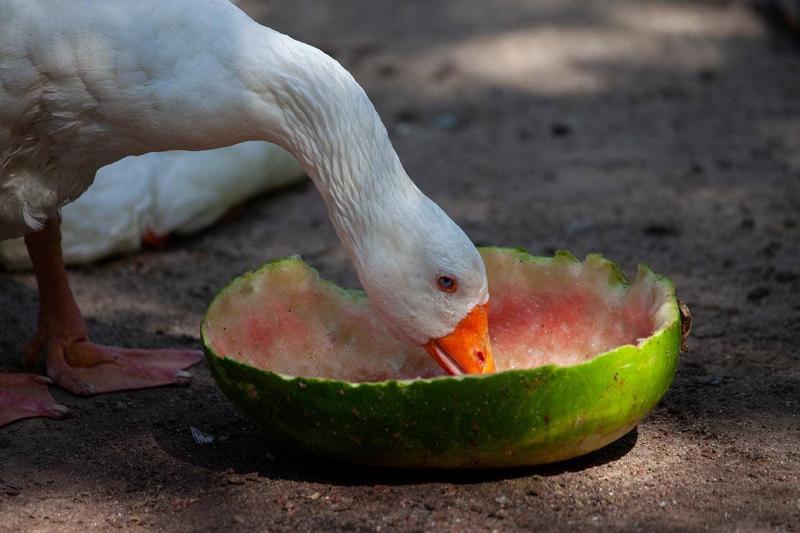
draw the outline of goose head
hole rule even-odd
[[[409,344],[423,346],[447,373],[455,375],[493,373],[495,369],[488,329],[489,294],[486,272],[481,256],[465,233],[438,205],[414,188],[405,195],[387,195],[388,201],[365,204],[366,208],[380,212],[368,218],[372,223],[359,231],[360,238],[352,254],[362,284],[377,312],[394,336]]]
[[[322,195],[335,229],[356,268],[360,280],[375,309],[392,334],[408,344],[422,346],[450,374],[488,374],[495,371],[488,331],[488,289],[484,263],[471,241],[437,204],[422,193],[405,172],[375,109],[362,88],[340,64],[321,51],[265,28],[263,43],[274,55],[259,55],[250,73],[263,74],[255,83],[265,108],[255,112],[266,119],[257,122],[266,126],[259,138],[280,144],[297,158]],[[270,67],[265,70],[261,62],[267,58]]]

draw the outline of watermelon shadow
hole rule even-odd
[[[438,483],[471,484],[535,476],[548,477],[571,472],[579,472],[616,462],[629,453],[638,442],[638,427],[601,449],[579,457],[550,464],[522,467],[486,469],[410,469],[366,466],[343,462],[306,452],[289,443],[275,439],[242,419],[211,429],[215,441],[206,444],[188,443],[185,438],[178,442],[169,436],[154,432],[153,436],[162,449],[178,460],[213,471],[238,474],[267,479],[279,479],[347,486],[378,484],[401,485],[425,483]]]

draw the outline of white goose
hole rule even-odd
[[[479,254],[462,230],[411,182],[392,147],[385,129],[364,91],[338,63],[320,51],[260,25],[225,0],[124,1],[60,0],[0,0],[0,240],[24,235],[40,291],[39,331],[25,354],[30,362],[45,354],[49,378],[78,395],[167,384],[189,379],[183,369],[199,361],[199,352],[180,350],[130,350],[90,343],[81,315],[70,291],[61,256],[58,209],[87,190],[98,168],[129,155],[177,149],[204,150],[251,140],[274,142],[294,155],[320,191],[337,232],[371,301],[391,332],[405,342],[424,347],[450,373],[483,373],[495,370],[488,336],[488,291],[485,270]],[[65,408],[54,403],[40,376],[0,374],[0,425],[23,417],[63,415]]]

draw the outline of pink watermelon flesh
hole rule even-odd
[[[356,382],[440,376],[445,374],[422,348],[408,346],[391,337],[366,299],[320,280],[316,273],[297,258],[270,264],[264,271],[239,279],[234,290],[227,290],[211,305],[205,339],[217,354],[286,375],[328,378]],[[629,286],[620,281],[610,262],[592,255],[583,263],[561,256],[551,259],[523,260],[510,253],[490,250],[483,251],[490,287],[490,332],[498,371],[529,368],[550,364],[566,366],[581,363],[624,344],[635,344],[654,334],[673,318],[668,306],[670,287],[649,270],[641,268],[637,280]]]

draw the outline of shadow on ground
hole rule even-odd
[[[164,450],[178,460],[185,461],[204,468],[224,472],[232,471],[239,474],[255,473],[266,478],[275,479],[288,479],[339,485],[382,484],[400,485],[426,483],[437,483],[474,484],[535,475],[546,476],[558,475],[565,472],[576,472],[619,460],[635,446],[638,434],[636,428],[608,446],[579,458],[543,466],[500,469],[452,470],[387,469],[341,463],[292,449],[291,445],[276,441],[254,427],[240,433],[226,436],[224,441],[201,446],[175,442],[168,434],[160,435],[154,431],[154,437]]]

